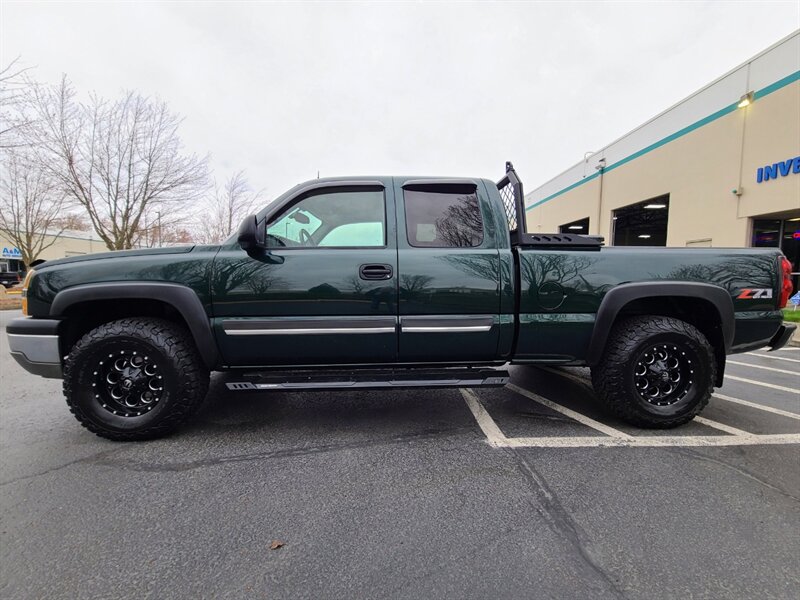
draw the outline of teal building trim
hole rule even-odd
[[[718,119],[735,111],[739,100],[711,114],[644,148],[604,168],[602,172],[607,173],[681,137]],[[800,80],[800,70],[799,70],[754,93],[754,99],[762,98],[790,84]],[[537,202],[526,207],[526,212],[598,177],[602,171],[598,171],[556,192]]]

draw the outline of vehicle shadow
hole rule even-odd
[[[339,433],[351,436],[355,434],[396,436],[441,433],[477,429],[459,391],[455,389],[342,390],[338,391],[230,391],[225,384],[232,381],[241,381],[241,376],[225,373],[213,374],[207,400],[192,420],[182,429],[182,433],[199,434],[234,432],[238,434],[258,434],[287,438],[310,435],[327,437]]]

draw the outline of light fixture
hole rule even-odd
[[[662,209],[666,208],[666,204],[662,204],[654,203],[652,204],[648,204],[643,207],[646,209]]]
[[[796,217],[798,218],[793,218],[787,220],[790,222],[795,222],[800,221],[800,217]]]
[[[568,229],[573,230],[578,230],[583,229],[583,226],[581,225],[572,225],[568,227]]]
[[[639,238],[644,239],[648,239],[652,236],[649,234],[642,234],[637,237]]]
[[[739,108],[744,108],[748,106],[753,102],[754,98],[754,93],[751,91],[745,94],[741,97],[739,102],[737,106]]]

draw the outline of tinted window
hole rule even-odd
[[[406,228],[409,245],[417,247],[475,247],[481,245],[483,238],[483,224],[477,196],[475,192],[457,193],[446,191],[432,191],[404,190]]]
[[[385,247],[385,214],[384,195],[382,191],[354,191],[328,192],[309,196],[299,201],[271,220],[267,227],[267,247]]]

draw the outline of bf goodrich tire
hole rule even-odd
[[[626,422],[645,428],[672,428],[689,422],[708,404],[716,377],[716,364],[712,347],[702,333],[690,324],[675,318],[660,316],[640,316],[626,319],[617,324],[612,331],[601,362],[592,369],[592,381],[599,400],[610,412]]]
[[[156,438],[174,431],[192,415],[206,396],[210,374],[203,364],[192,339],[184,328],[166,320],[151,318],[127,318],[104,324],[86,334],[74,346],[65,362],[63,389],[70,410],[82,425],[99,436],[118,441],[129,441]]]

